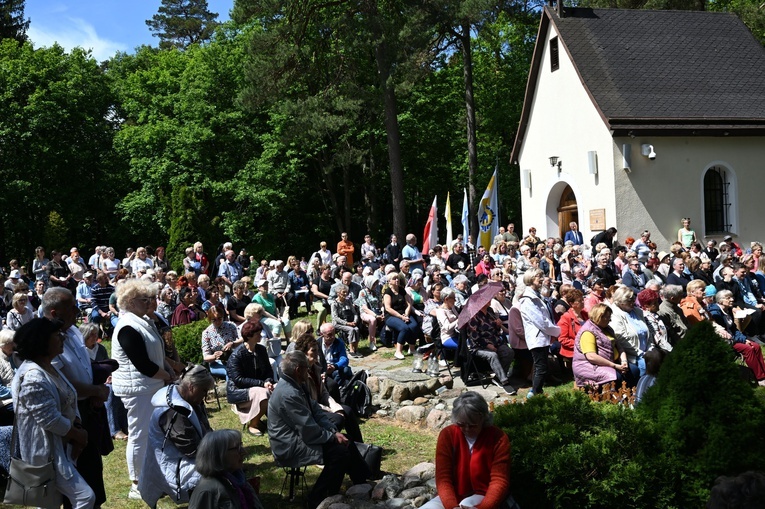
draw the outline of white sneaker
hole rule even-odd
[[[442,367],[446,367],[447,365],[447,361],[442,359],[442,360],[439,361],[439,365]]]
[[[369,346],[370,350],[373,352],[378,350],[377,346],[375,345],[377,344],[373,344]]]
[[[130,490],[128,494],[128,498],[134,500],[142,500],[142,498],[139,490],[138,489],[137,484],[131,484],[131,486]]]
[[[403,353],[397,351],[396,353],[395,351],[394,357],[399,360],[403,360],[405,358]]]

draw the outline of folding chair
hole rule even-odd
[[[492,377],[484,373],[487,367],[485,361],[474,356],[470,350],[469,345],[469,341],[466,329],[463,327],[460,331],[459,345],[456,365],[460,366],[460,376],[463,382],[466,386],[470,386],[480,384],[485,390],[492,382]]]
[[[220,376],[216,375],[211,372],[209,362],[205,361],[203,364],[214,380],[220,379],[225,380],[225,377],[221,378]],[[217,402],[218,410],[221,410],[221,406],[219,394],[217,388],[217,381],[213,386],[214,394]]]

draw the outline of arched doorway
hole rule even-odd
[[[569,229],[569,225],[572,221],[579,224],[578,213],[578,208],[575,194],[569,185],[567,185],[562,192],[559,204],[557,209],[558,215],[558,221],[559,235],[561,239],[564,238],[565,234]]]

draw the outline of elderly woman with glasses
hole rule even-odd
[[[453,403],[452,418],[453,423],[442,430],[439,435],[436,450],[436,489],[438,496],[423,505],[421,509],[484,508],[506,507],[510,508],[517,507],[510,493],[510,481],[509,477],[511,458],[509,437],[499,428],[492,425],[492,418],[486,401],[476,392],[469,391],[460,395]]]
[[[245,456],[245,450],[242,443],[241,435],[237,430],[225,429],[208,433],[203,439],[200,445],[196,461],[196,468],[202,478],[192,495],[189,504],[189,509],[208,509],[212,508],[227,509],[263,509],[263,505],[259,500],[257,495],[247,481],[242,469]]]
[[[178,383],[159,389],[152,398],[153,413],[149,425],[149,444],[150,452],[145,457],[139,487],[142,498],[152,509],[163,495],[168,494],[176,504],[188,501],[190,493],[199,482],[200,476],[195,469],[195,460],[201,441],[206,434],[212,431],[204,405],[204,400],[207,394],[214,386],[214,381],[209,371],[201,365],[189,365],[182,373]]]
[[[113,333],[112,357],[119,362],[119,367],[112,375],[113,393],[121,398],[126,409],[128,418],[128,440],[126,454],[129,474],[132,484],[129,494],[130,499],[140,499],[138,484],[148,443],[148,428],[145,424],[150,421],[153,409],[151,402],[153,395],[164,385],[172,381],[172,375],[165,368],[165,343],[147,315],[156,297],[153,287],[144,281],[134,279],[121,283],[117,290],[117,304],[122,313],[119,318]]]
[[[244,341],[239,339],[237,327],[231,322],[224,321],[224,311],[220,308],[216,306],[210,308],[207,314],[210,324],[202,333],[202,346],[203,360],[209,363],[210,370],[214,375],[222,377],[226,376],[226,368],[225,364],[234,348]]]

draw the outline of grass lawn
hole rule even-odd
[[[437,433],[431,430],[414,426],[402,426],[390,420],[373,417],[362,424],[361,429],[366,442],[382,446],[384,451],[382,465],[383,471],[400,474],[421,461],[434,461]],[[284,476],[283,471],[274,465],[267,437],[255,437],[244,432],[243,441],[247,454],[245,466],[248,477],[261,476],[261,500],[268,509],[295,509],[303,507],[303,499],[298,496],[292,504],[285,499],[287,495],[279,496]],[[147,507],[142,501],[134,501],[127,498],[130,483],[128,478],[125,454],[126,442],[116,441],[114,451],[104,459],[104,477],[108,499],[104,508],[125,509],[129,508],[138,509]],[[218,410],[214,400],[207,402],[212,428],[217,429],[231,428],[241,430],[237,417],[226,404],[224,397],[221,402],[222,410]],[[321,471],[316,467],[309,467],[307,471],[308,489],[312,486]],[[161,499],[157,507],[164,508],[175,507],[168,497]]]

